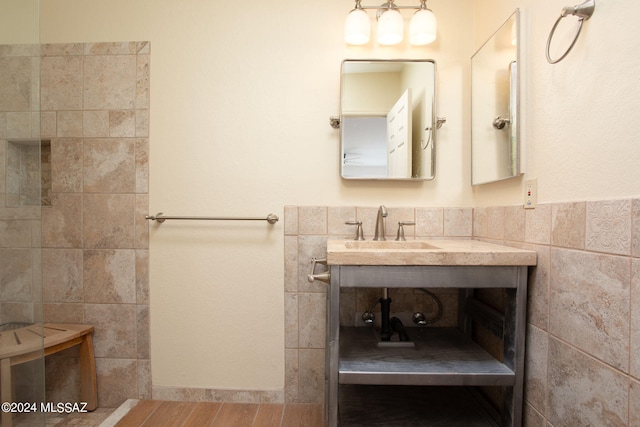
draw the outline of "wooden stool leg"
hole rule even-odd
[[[6,358],[1,360],[0,361],[0,403],[7,402],[12,402],[11,371],[11,358]],[[2,427],[12,427],[12,413],[8,412],[2,411],[1,417]]]
[[[87,403],[87,410],[92,411],[96,409],[98,404],[97,399],[97,390],[96,369],[91,332],[90,334],[85,335],[80,347],[80,364],[81,386],[81,397],[82,401]]]

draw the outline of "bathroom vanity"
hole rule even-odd
[[[329,283],[327,307],[327,339],[325,401],[327,426],[367,425],[494,426],[520,426],[522,417],[524,354],[528,266],[536,265],[536,252],[529,251],[472,240],[390,241],[369,241],[329,240],[327,244],[327,263],[330,271],[321,278]],[[348,327],[340,325],[340,288],[457,288],[459,293],[458,328],[407,327],[410,343],[381,343],[374,327]],[[472,328],[478,327],[490,331],[502,341],[504,351],[499,361],[472,340]],[[475,298],[476,289],[503,288],[506,294],[505,313],[500,313]],[[500,411],[493,410],[478,390],[481,385],[502,387]]]

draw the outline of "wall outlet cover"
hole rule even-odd
[[[532,209],[536,207],[537,201],[537,178],[533,178],[525,181],[524,198],[524,209]]]

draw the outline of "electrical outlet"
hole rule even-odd
[[[537,201],[537,179],[533,178],[525,181],[524,198],[524,209],[532,209],[536,207]]]

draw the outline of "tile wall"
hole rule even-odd
[[[525,425],[531,427],[568,426],[640,426],[640,244],[640,198],[580,202],[540,204],[535,209],[525,210],[520,206],[511,206],[464,209],[388,208],[387,224],[395,224],[400,220],[416,220],[415,234],[406,237],[473,238],[538,251],[538,266],[530,271],[525,396]],[[367,239],[372,237],[376,208],[288,206],[285,210],[285,299],[286,369],[285,392],[287,401],[317,402],[323,399],[324,349],[325,283],[307,283],[311,257],[325,256],[327,237],[351,237],[354,228],[343,224],[346,220],[362,219]],[[372,296],[364,298],[342,294],[348,308],[342,308],[341,321],[347,323],[356,322]],[[394,238],[395,227],[388,226],[387,238]],[[423,303],[414,296],[416,307]]]
[[[15,93],[0,93],[0,100],[13,103],[9,111],[0,113],[0,137],[8,141],[38,137],[51,141],[51,206],[42,207],[42,253],[44,321],[62,323],[87,323],[95,326],[94,342],[98,379],[98,401],[100,407],[116,407],[128,398],[147,398],[151,396],[149,348],[148,226],[144,216],[148,211],[149,65],[150,45],[146,42],[63,44],[42,45],[39,57],[27,57],[16,47],[11,48],[12,54],[2,58],[6,69],[13,70],[12,79],[27,82],[33,77],[20,72],[20,63],[40,61],[40,115],[23,106],[36,94],[24,94],[19,89],[24,86],[0,82],[0,91],[10,91],[17,87]],[[47,400],[57,402],[79,401],[79,375],[77,353],[72,349],[46,359]]]

